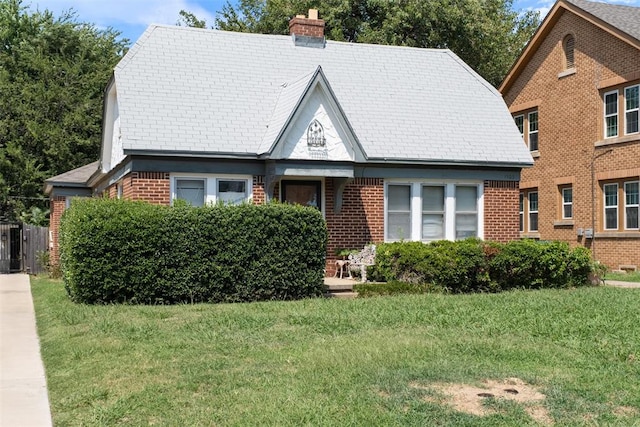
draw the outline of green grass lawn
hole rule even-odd
[[[529,415],[533,405],[499,398],[481,399],[487,414],[482,416],[456,410],[445,392],[445,387],[481,386],[483,381],[518,378],[546,396],[540,407],[556,425],[636,425],[640,424],[640,289],[595,288],[468,295],[415,295],[349,300],[313,300],[224,305],[139,306],[89,306],[72,304],[66,297],[61,282],[34,277],[33,292],[55,426],[79,425],[238,426],[398,425],[515,426],[537,424]]]
[[[625,273],[616,273],[610,272],[606,274],[606,280],[613,280],[631,282],[640,282],[640,271],[635,272]]]

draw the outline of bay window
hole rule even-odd
[[[483,224],[482,215],[482,185],[477,183],[442,183],[420,182],[388,182],[385,187],[385,241],[410,240],[419,241],[450,240],[463,239],[469,237],[482,237],[482,228]]]

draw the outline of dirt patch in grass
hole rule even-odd
[[[410,383],[411,387],[419,389],[436,391],[436,395],[426,396],[424,399],[430,402],[450,405],[458,411],[480,416],[488,415],[497,412],[486,404],[489,399],[502,399],[512,401],[522,405],[529,416],[538,423],[549,425],[554,424],[547,410],[543,405],[546,396],[539,392],[537,388],[528,384],[517,378],[509,378],[501,381],[485,380],[481,386],[475,386],[467,384],[445,383],[438,383],[427,385],[416,383]]]

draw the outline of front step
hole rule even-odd
[[[358,293],[353,291],[353,286],[356,282],[347,279],[325,278],[325,297],[332,298],[353,298],[357,297]]]

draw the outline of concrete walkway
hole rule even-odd
[[[610,286],[616,287],[631,288],[640,288],[640,282],[629,282],[619,281],[609,280],[605,280],[605,285]]]
[[[40,347],[35,324],[35,316],[29,280],[29,276],[22,274],[0,275],[0,427],[47,427],[52,425],[44,369],[40,353]]]

